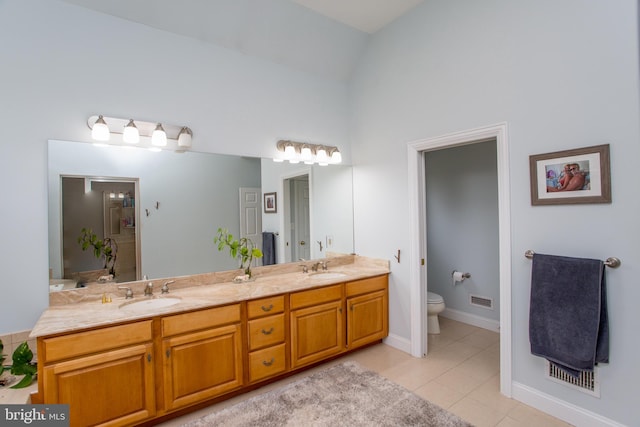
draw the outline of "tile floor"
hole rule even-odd
[[[505,397],[499,393],[499,334],[490,331],[441,317],[441,335],[429,335],[429,354],[427,358],[413,358],[408,354],[386,345],[381,344],[358,351],[329,363],[339,363],[345,360],[353,360],[412,391],[418,395],[454,413],[478,427],[566,427],[570,425],[524,404]],[[179,426],[189,421],[256,395],[273,389],[307,375],[316,370],[326,368],[327,364],[316,368],[193,413],[166,422],[160,425],[167,427]]]

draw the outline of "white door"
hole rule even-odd
[[[251,240],[257,249],[262,249],[262,235],[261,212],[261,188],[256,188],[241,187],[240,190],[240,238],[247,238]],[[261,265],[261,260],[253,260],[257,265]]]

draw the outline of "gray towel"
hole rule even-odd
[[[601,260],[573,258],[538,254],[533,256],[529,326],[531,353],[545,358],[572,375],[578,376],[581,371],[593,371],[594,366],[600,362],[607,363],[609,355],[609,334],[604,271],[604,264]]]
[[[267,265],[272,265],[276,264],[276,260],[275,235],[273,232],[262,232],[262,247],[263,257],[262,264],[266,266]]]

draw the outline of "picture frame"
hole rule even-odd
[[[594,146],[529,156],[531,201],[531,205],[591,204],[596,203],[611,203],[610,155],[609,144]]]
[[[264,205],[263,203],[265,213],[277,213],[277,193],[275,192],[272,192],[268,193],[264,193]]]

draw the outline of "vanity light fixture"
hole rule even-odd
[[[187,127],[182,127],[178,135],[178,149],[183,151],[190,148],[192,143],[192,131]]]
[[[92,138],[97,141],[109,141],[105,145],[136,146],[141,148],[154,149],[158,151],[167,149],[182,152],[189,150],[192,145],[192,139],[193,133],[189,127],[163,124],[156,122],[149,122],[131,119],[112,118],[100,115],[88,117],[87,123],[92,133]],[[122,139],[109,137],[113,134],[122,134]]]
[[[165,131],[160,123],[158,123],[155,129],[152,134],[152,145],[161,147],[167,145],[167,136]]]
[[[92,138],[98,141],[108,141],[110,138],[110,132],[107,124],[101,114],[94,122],[92,129]]]
[[[124,127],[123,134],[123,138],[124,142],[131,144],[135,144],[139,143],[140,137],[139,131],[134,122],[133,119],[130,119],[128,124]]]
[[[276,145],[276,153],[273,159],[276,162],[282,162],[286,160],[290,163],[296,163],[303,162],[306,164],[312,164],[316,163],[321,166],[325,166],[329,164],[337,164],[342,162],[342,157],[338,148],[334,146],[322,145],[298,142],[286,140],[279,140]]]
[[[329,159],[329,158],[326,151],[324,147],[320,147],[317,151],[316,153],[316,157],[317,161],[320,166],[324,166],[328,165]]]

